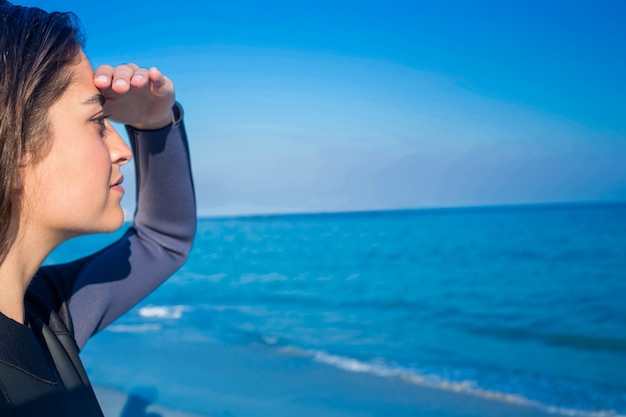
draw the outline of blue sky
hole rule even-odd
[[[87,52],[94,64],[130,62],[161,68],[177,84],[177,96],[185,108],[200,213],[206,215],[334,211],[588,201],[626,201],[626,8],[623,1],[454,1],[422,2],[314,1],[150,2],[146,1],[98,3],[42,0],[19,3],[51,10],[74,11],[83,23],[87,37]],[[125,204],[132,210],[132,187]]]

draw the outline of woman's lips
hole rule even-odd
[[[113,190],[124,192],[124,190],[122,186],[120,185],[122,184],[124,179],[123,175],[121,176],[120,176],[118,180],[110,186],[110,189]]]

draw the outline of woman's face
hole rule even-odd
[[[124,191],[120,184],[122,178],[120,167],[128,162],[132,155],[128,147],[104,117],[103,108],[103,98],[93,83],[93,70],[86,56],[81,52],[79,62],[72,67],[73,81],[65,92],[49,110],[48,117],[51,129],[51,145],[43,160],[25,167],[23,173],[22,218],[29,229],[34,226],[37,233],[51,233],[50,238],[63,240],[82,234],[112,231],[120,227],[124,219],[123,211],[120,204]]]

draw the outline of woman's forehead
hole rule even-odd
[[[71,67],[72,75],[72,82],[66,93],[81,97],[81,101],[91,100],[91,97],[99,94],[99,90],[95,86],[93,81],[94,73],[92,66],[85,54],[81,50],[80,58],[78,62]]]

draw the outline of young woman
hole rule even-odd
[[[15,6],[0,0],[0,416],[37,417],[103,416],[77,354],[88,338],[112,322],[165,280],[185,261],[193,240],[196,224],[194,195],[181,107],[174,100],[174,84],[155,68],[147,69],[131,64],[100,67],[94,72],[83,51],[80,34],[72,14],[48,13],[38,9]],[[125,220],[120,202],[124,192],[120,167],[131,160],[131,151],[108,122],[107,118],[125,124],[134,154],[137,182],[137,209],[133,225],[120,240],[92,255],[67,264],[41,267],[43,260],[58,244],[78,235],[117,230]]]

